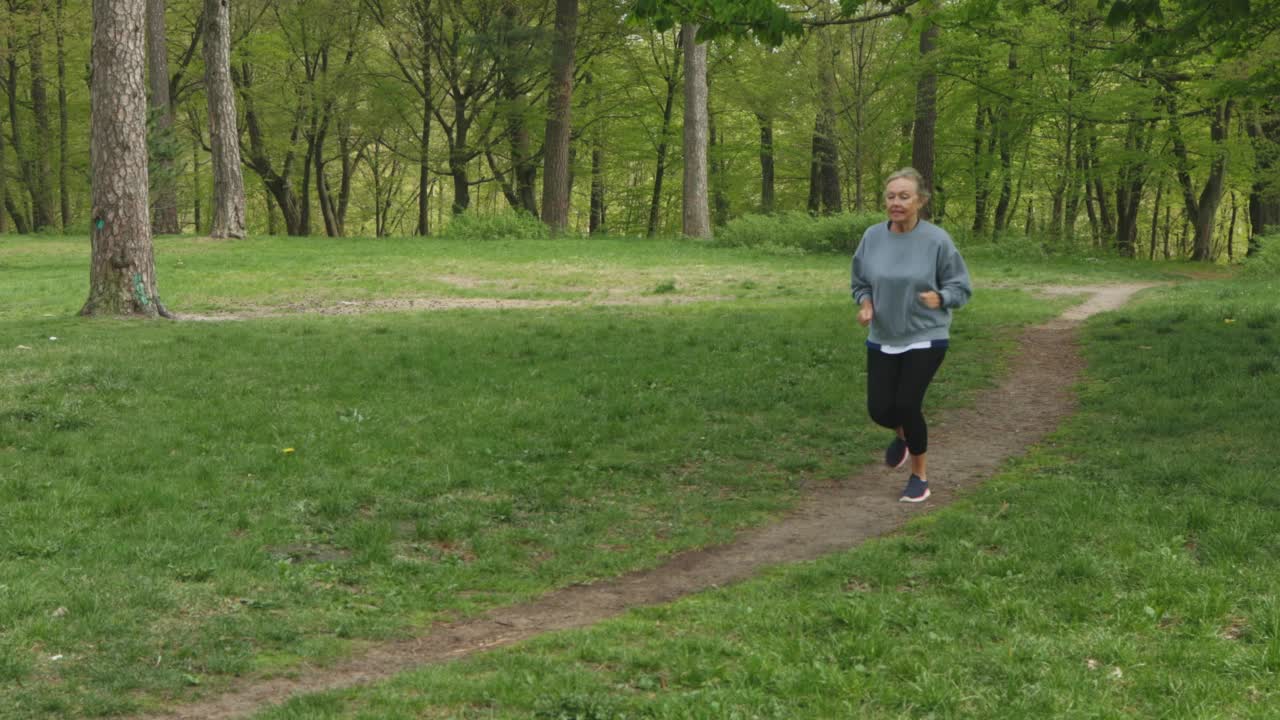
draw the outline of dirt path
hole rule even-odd
[[[745,532],[731,544],[678,554],[659,567],[592,584],[567,587],[525,604],[501,608],[473,620],[437,625],[419,637],[377,645],[333,667],[300,670],[296,676],[241,684],[218,696],[145,718],[219,719],[245,717],[296,695],[376,682],[425,664],[443,662],[553,631],[591,625],[635,607],[665,603],[694,592],[746,579],[765,566],[807,560],[852,547],[867,539],[894,530],[913,514],[941,507],[992,474],[1004,462],[1040,440],[1074,410],[1072,391],[1083,365],[1075,346],[1077,325],[1090,315],[1119,308],[1135,293],[1151,284],[1040,289],[1050,294],[1089,294],[1091,298],[1048,323],[1027,329],[1019,339],[1019,350],[1007,377],[969,409],[947,412],[933,419],[930,443],[940,450],[930,464],[932,499],[920,507],[896,502],[902,473],[871,464],[854,476],[811,485],[797,508],[773,525]]]

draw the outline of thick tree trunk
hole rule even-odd
[[[146,143],[146,113],[144,29],[145,0],[93,0],[91,135],[92,197],[90,292],[81,315],[135,315],[152,317],[169,315],[159,301],[148,211],[148,175]]]
[[[684,48],[684,129],[683,136],[684,166],[682,196],[682,230],[684,235],[697,238],[708,238],[712,235],[709,206],[708,157],[709,124],[708,115],[707,60],[707,45],[697,41],[698,25],[686,24],[682,29],[682,41]]]
[[[1226,161],[1226,153],[1222,145],[1225,141],[1235,100],[1229,100],[1218,106],[1210,122],[1211,137],[1214,143],[1214,157],[1210,164],[1210,170],[1198,200],[1192,186],[1188,153],[1177,118],[1176,98],[1171,91],[1165,98],[1175,158],[1177,162],[1176,175],[1182,191],[1185,219],[1194,225],[1191,259],[1199,261],[1212,261],[1212,237],[1216,215],[1222,192]]]
[[[765,214],[773,214],[775,205],[775,176],[773,138],[773,126],[772,119],[762,114],[756,113],[760,128],[760,148],[759,152],[761,173],[761,212]]]
[[[932,61],[931,54],[936,48],[940,28],[937,23],[926,17],[927,26],[920,35],[919,53],[925,68],[917,82],[912,141],[912,165],[924,178],[924,191],[932,193],[938,187],[934,176],[935,132],[937,118],[936,97],[937,75],[930,65]],[[932,216],[930,208],[937,206],[936,199],[921,210],[921,217],[928,218]]]
[[[150,145],[154,153],[152,160],[154,192],[152,215],[152,231],[157,234],[175,234],[179,232],[174,154],[176,143],[173,134],[173,111],[170,100],[168,51],[165,18],[165,0],[147,0],[147,52],[148,58],[151,114],[154,124],[154,140]]]
[[[547,119],[545,130],[542,204],[542,221],[556,233],[564,232],[568,225],[570,198],[570,148],[572,120],[571,116],[578,22],[578,0],[556,0],[555,34],[553,43]]]
[[[228,6],[229,0],[204,0],[205,32],[203,52],[205,63],[205,80],[210,128],[210,141],[213,178],[213,200],[211,238],[244,238],[246,233],[245,208],[245,195],[240,160],[239,138],[234,93],[230,73],[230,22]]]

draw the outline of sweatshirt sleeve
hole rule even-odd
[[[853,256],[851,276],[851,288],[854,304],[860,306],[863,301],[872,297],[872,286],[865,276],[864,271],[864,249],[866,242],[865,233]]]
[[[968,302],[972,294],[972,286],[966,264],[951,239],[947,238],[939,247],[936,281],[943,308],[960,308]]]

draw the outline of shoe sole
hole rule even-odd
[[[926,500],[930,497],[931,493],[926,487],[924,494],[917,498],[911,498],[904,495],[899,498],[899,502],[916,503],[922,502]]]
[[[892,469],[898,469],[904,466],[907,462],[910,456],[909,450],[908,452],[904,452],[902,459],[896,464],[892,465],[886,465]]]

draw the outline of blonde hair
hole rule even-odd
[[[926,188],[924,179],[921,173],[912,167],[907,166],[900,169],[890,174],[885,182],[885,186],[897,179],[907,179],[915,182],[917,194],[921,197],[922,201],[927,201],[931,195],[930,191]]]

